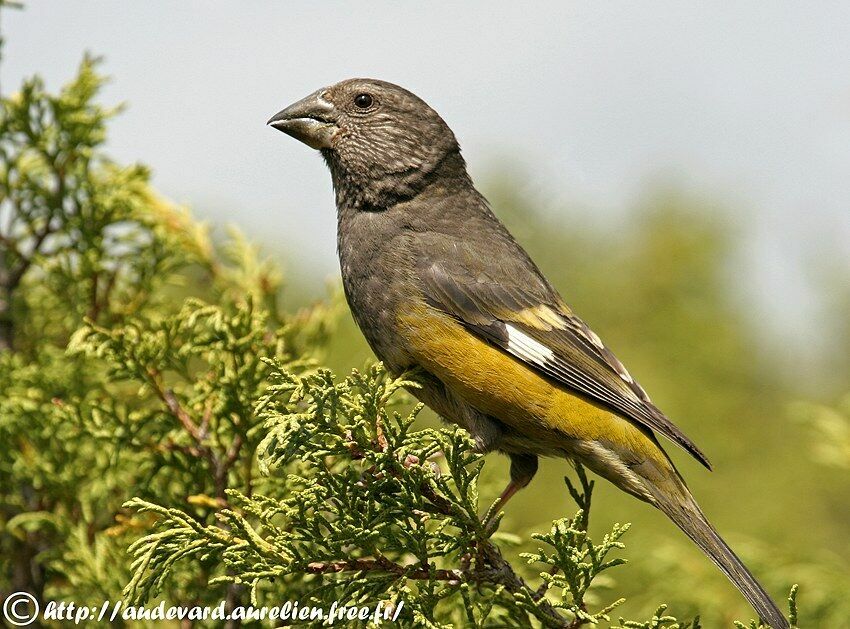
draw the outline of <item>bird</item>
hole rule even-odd
[[[375,79],[353,78],[320,89],[273,115],[267,124],[320,152],[330,171],[337,210],[337,246],[344,292],[353,317],[375,354],[393,375],[417,370],[419,385],[412,393],[444,419],[468,430],[479,453],[498,451],[510,457],[510,481],[495,505],[500,508],[535,476],[539,457],[559,457],[576,461],[629,494],[659,509],[709,557],[773,629],[786,629],[790,625],[767,592],[709,522],[656,435],[674,442],[710,470],[707,457],[656,405],[603,341],[576,315],[502,223],[473,183],[454,133],[440,115],[422,99],[398,85]]]

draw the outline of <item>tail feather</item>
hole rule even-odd
[[[789,623],[776,604],[753,575],[719,535],[706,518],[686,487],[682,484],[677,496],[669,496],[655,488],[648,488],[655,499],[656,504],[718,567],[739,590],[765,622],[774,629],[789,629]]]

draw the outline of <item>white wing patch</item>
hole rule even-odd
[[[555,362],[555,354],[550,348],[510,324],[505,324],[508,337],[508,351],[521,359],[538,366],[545,367]],[[597,348],[601,356],[620,378],[632,388],[627,391],[630,396],[637,400],[643,399],[650,401],[645,392],[635,381],[622,363],[607,350],[600,337],[588,327],[580,321],[572,329]]]
[[[537,341],[518,329],[509,324],[505,325],[508,337],[508,351],[522,359],[541,366],[545,365],[554,358],[554,352],[549,348]]]

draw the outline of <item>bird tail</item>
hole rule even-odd
[[[655,499],[656,505],[699,547],[739,590],[765,622],[773,629],[788,629],[790,626],[784,615],[762,586],[711,525],[683,482],[678,481],[678,490],[671,495],[647,484],[647,488]]]

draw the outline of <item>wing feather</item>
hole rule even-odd
[[[609,408],[613,411],[649,429],[657,431],[678,444],[709,469],[711,464],[700,449],[653,404],[645,392],[595,333],[568,308],[526,256],[519,260],[520,269],[508,269],[497,279],[481,264],[473,264],[474,252],[467,251],[460,258],[464,263],[450,267],[447,263],[433,262],[420,270],[427,302],[455,318],[470,330],[556,382]]]

